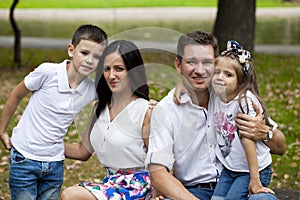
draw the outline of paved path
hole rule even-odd
[[[56,20],[93,20],[119,20],[126,19],[143,20],[147,19],[151,20],[156,19],[162,20],[179,19],[215,19],[217,12],[217,8],[195,7],[155,7],[153,8],[117,8],[95,9],[15,9],[15,15],[16,19],[41,20],[45,20],[49,19]],[[257,17],[263,16],[268,17],[287,17],[300,16],[300,7],[292,7],[290,8],[257,8],[256,13]],[[9,13],[9,9],[0,9],[0,19],[8,19]]]
[[[26,37],[22,37],[21,43],[22,47],[22,48],[26,48],[49,49],[66,49],[67,45],[70,41],[71,40],[65,39],[43,38]],[[290,55],[294,54],[295,55],[300,55],[300,45],[293,45],[295,46],[289,45],[256,45],[254,51],[260,53],[283,54]],[[151,48],[167,50],[167,51],[176,52],[175,50],[176,48],[175,43],[171,43],[151,42],[151,44],[148,43],[150,42],[142,41],[133,41],[141,48]],[[13,37],[1,37],[0,35],[0,46],[3,47],[13,47],[14,41]]]
[[[39,20],[43,21],[48,20],[88,20],[91,24],[95,21],[108,20],[153,20],[157,19],[161,20],[192,19],[209,19],[214,20],[216,16],[217,10],[216,8],[200,8],[183,7],[179,8],[124,8],[102,9],[15,9],[15,18],[25,20]],[[42,38],[22,37],[22,48],[57,48],[61,49],[65,48],[69,41],[66,39]],[[300,7],[295,7],[293,8],[274,8],[270,9],[266,8],[257,9],[256,13],[257,17],[300,17]],[[258,45],[254,48],[256,52],[261,52],[281,54],[293,54],[300,55],[300,46],[274,45]],[[175,44],[167,43],[158,43],[152,42],[151,47],[173,51],[175,48]],[[0,36],[0,46],[5,47],[13,47],[13,37],[6,37]],[[0,9],[0,19],[8,20],[9,13],[9,9]],[[136,41],[140,47],[147,47],[148,43],[144,41]]]

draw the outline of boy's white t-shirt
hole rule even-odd
[[[68,61],[67,59],[61,63],[43,63],[25,77],[24,82],[27,89],[33,91],[27,106],[22,116],[17,125],[13,130],[12,136],[11,140],[14,148],[18,151],[25,157],[33,160],[42,161],[57,161],[64,160],[64,145],[63,138],[78,112],[85,106],[97,98],[94,80],[89,78],[85,78],[76,89],[71,89],[69,85],[66,66]]]

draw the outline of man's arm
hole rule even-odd
[[[169,173],[165,167],[159,164],[150,164],[149,168],[151,181],[153,187],[157,190],[159,194],[165,197],[171,199],[182,200],[191,199],[189,200],[198,199],[183,186],[180,181],[176,179],[173,175]]]
[[[178,82],[176,86],[176,88],[174,92],[173,98],[174,102],[178,105],[180,105],[180,98],[182,94],[185,94],[190,95],[189,91],[188,90],[185,85],[183,80],[182,80]]]
[[[236,122],[239,130],[239,134],[243,137],[245,137],[252,140],[263,140],[268,138],[268,133],[270,129],[270,127],[266,125],[265,125],[262,114],[261,114],[259,109],[258,109],[257,105],[253,104],[254,109],[255,109],[257,114],[256,117],[252,117],[246,114],[238,113],[236,118]],[[275,129],[273,132],[273,138],[266,142],[265,143],[270,147],[271,153],[280,155],[284,154],[286,148],[286,144],[284,135],[283,134],[279,129]]]
[[[7,128],[11,119],[17,108],[20,102],[23,98],[24,97],[30,93],[31,91],[27,89],[24,83],[24,81],[22,81],[10,94],[2,111],[2,116],[0,122],[0,138],[6,149],[10,150],[12,146],[10,138],[7,133]]]
[[[270,148],[272,154],[274,154],[283,155],[285,151],[286,147],[286,142],[285,137],[282,132],[278,129],[276,129],[273,131],[273,135],[272,139],[265,142]]]

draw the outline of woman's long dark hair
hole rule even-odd
[[[115,52],[119,53],[123,60],[126,68],[128,72],[128,75],[130,82],[132,92],[139,97],[144,99],[149,100],[149,88],[147,82],[143,59],[138,48],[133,42],[125,40],[116,40],[108,45],[105,49],[99,61],[98,67],[102,75],[101,76],[99,81],[97,85],[97,92],[99,100],[98,104],[96,112],[97,119],[102,111],[103,111],[107,104],[111,102],[112,92],[107,84],[103,74],[104,62],[106,56],[110,54]]]

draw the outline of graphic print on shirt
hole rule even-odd
[[[219,149],[220,149],[223,156],[225,158],[228,156],[231,151],[231,144],[233,141],[235,137],[235,134],[237,130],[234,119],[232,114],[225,114],[224,112],[220,111],[216,113],[215,112],[214,118],[216,133],[217,133],[218,143]]]

